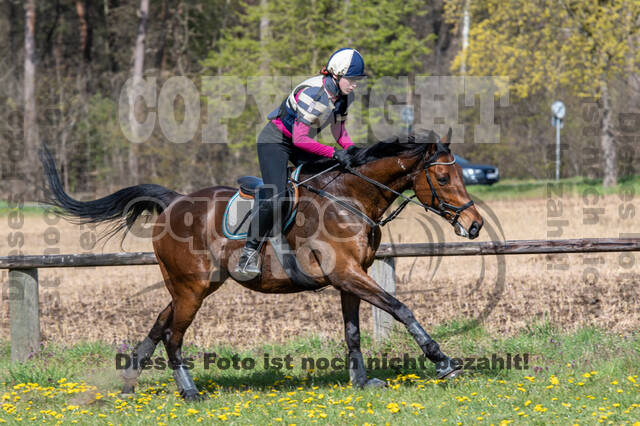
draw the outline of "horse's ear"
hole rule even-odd
[[[427,134],[425,136],[425,143],[431,144],[435,144],[438,143],[439,139],[439,136],[433,130],[429,130]]]
[[[441,139],[441,143],[448,147],[451,142],[452,134],[452,128],[450,127],[446,135],[442,138]]]

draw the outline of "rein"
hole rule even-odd
[[[451,224],[455,227],[461,213],[474,204],[473,199],[461,206],[454,206],[448,203],[442,201],[436,191],[428,172],[429,167],[437,165],[445,165],[449,166],[456,163],[455,159],[449,162],[438,162],[437,159],[440,155],[451,152],[439,143],[436,151],[429,159],[425,161],[424,169],[426,178],[432,193],[432,205],[437,199],[439,208],[435,208],[424,203],[414,200],[415,196],[408,197],[397,191],[379,182],[364,175],[358,171],[350,167],[344,166],[345,169],[352,174],[378,187],[391,192],[405,200],[397,208],[384,219],[377,222],[370,218],[365,213],[348,203],[327,192],[308,185],[306,182],[325,173],[339,165],[337,164],[301,182],[293,180],[294,183],[303,187],[311,192],[329,199],[335,202],[354,214],[360,217],[369,225],[373,227],[383,226],[395,219],[404,208],[411,202],[448,220],[448,217],[454,213]]]

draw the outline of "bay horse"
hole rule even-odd
[[[385,212],[404,190],[413,189],[421,207],[438,214],[451,223],[458,235],[472,239],[478,236],[483,220],[470,199],[463,182],[461,170],[450,151],[451,130],[442,140],[434,131],[420,131],[411,135],[394,138],[355,150],[353,168],[338,167],[333,159],[324,159],[303,166],[300,181],[308,181],[299,187],[298,211],[295,222],[287,232],[286,239],[319,289],[331,285],[340,292],[349,364],[349,376],[354,386],[385,386],[385,381],[367,378],[360,346],[359,306],[362,299],[387,312],[404,325],[428,359],[435,363],[437,378],[444,379],[458,375],[462,368],[451,358],[445,355],[404,304],[385,291],[367,274],[381,239],[380,223]],[[53,159],[45,148],[40,155],[49,184],[48,201],[58,213],[77,223],[112,223],[111,232],[127,231],[145,210],[159,213],[152,230],[154,252],[172,301],[161,311],[146,338],[133,349],[130,367],[123,371],[123,394],[133,393],[141,369],[150,359],[158,343],[163,341],[178,390],[185,401],[199,400],[207,396],[198,390],[185,365],[181,352],[183,337],[205,298],[220,288],[237,262],[244,241],[226,238],[222,233],[224,207],[238,189],[226,186],[214,186],[183,195],[158,185],[144,184],[128,187],[95,201],[81,202],[68,196],[61,185]],[[238,283],[251,290],[266,293],[291,293],[305,291],[287,276],[279,262],[265,260],[277,258],[268,242],[263,248],[262,274],[250,281]],[[334,196],[328,198],[318,193],[323,191]]]

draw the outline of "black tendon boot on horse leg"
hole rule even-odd
[[[137,379],[146,363],[148,363],[162,337],[164,330],[171,318],[172,308],[170,303],[158,316],[154,325],[145,339],[136,346],[132,353],[128,364],[121,374],[124,383],[121,394],[125,395],[134,394]]]
[[[174,298],[174,314],[170,326],[164,331],[163,340],[169,361],[169,365],[173,370],[173,377],[180,394],[185,401],[200,401],[206,399],[206,395],[200,393],[195,383],[188,370],[187,364],[185,364],[181,351],[184,333],[192,321],[203,300],[194,294],[196,302],[186,300],[177,302]]]
[[[341,301],[345,331],[345,338],[348,349],[348,366],[350,379],[354,386],[361,387],[386,387],[386,382],[376,378],[367,379],[366,369],[360,346],[360,330],[359,315],[360,299],[343,291],[341,294]]]
[[[261,273],[260,254],[260,248],[263,241],[271,232],[274,222],[274,217],[275,203],[273,197],[273,190],[266,186],[262,186],[258,191],[253,208],[253,217],[248,232],[247,240],[243,249],[237,265],[233,272],[232,276],[236,279],[243,281],[247,281],[257,277]]]

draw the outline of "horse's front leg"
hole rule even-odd
[[[338,289],[355,297],[366,301],[387,312],[404,325],[423,351],[424,355],[436,365],[437,379],[451,378],[460,374],[461,366],[442,352],[437,342],[431,338],[415,318],[413,314],[406,306],[384,290],[360,268],[354,266],[332,274],[331,280]],[[344,298],[343,300],[343,313],[344,311]],[[345,325],[347,320],[345,317]]]
[[[386,386],[386,382],[376,378],[367,380],[365,366],[360,347],[360,332],[359,315],[360,299],[350,294],[343,291],[341,294],[341,301],[345,330],[345,338],[348,348],[349,372],[351,381],[355,386],[362,387],[379,387]]]

